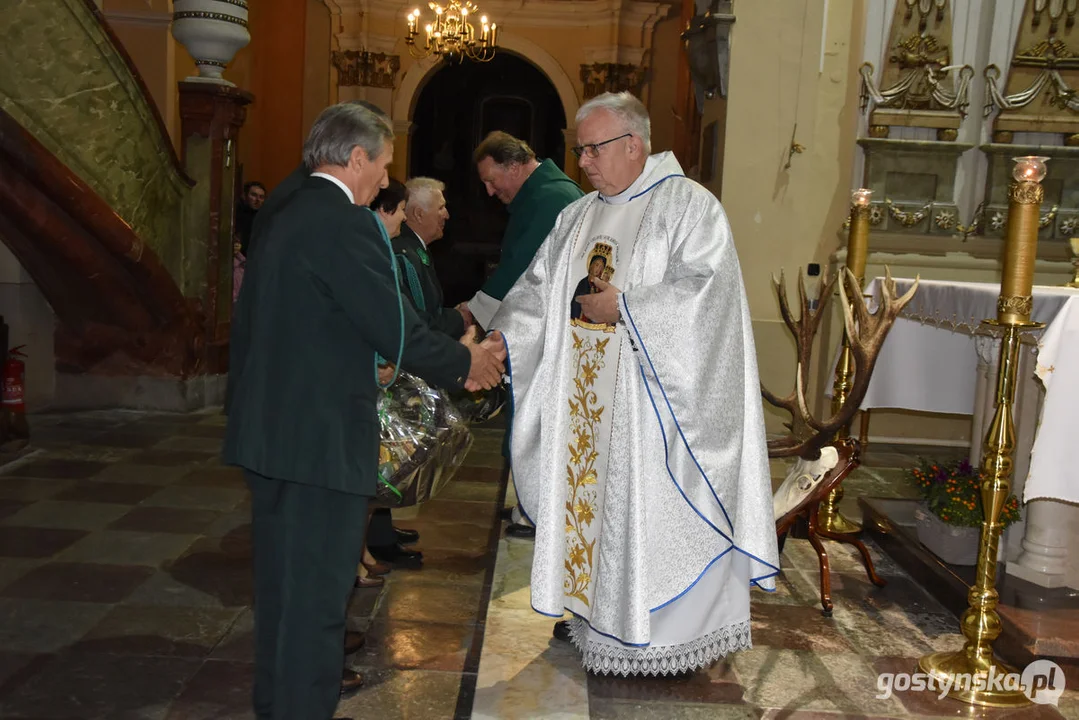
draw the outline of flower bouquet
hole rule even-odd
[[[947,466],[922,459],[917,466],[908,471],[909,478],[921,493],[923,504],[914,511],[918,538],[931,551],[946,562],[956,565],[976,565],[981,530],[984,514],[981,499],[981,474],[965,460]],[[999,522],[1005,527],[1020,519],[1019,502],[1015,495],[1010,495],[1003,506]]]
[[[377,490],[374,504],[386,507],[406,507],[425,502],[435,496],[456,473],[472,444],[472,437],[465,418],[450,400],[446,392],[431,387],[418,377],[402,372],[395,383],[379,398],[378,409],[381,432]]]

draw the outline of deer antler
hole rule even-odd
[[[842,299],[846,334],[854,362],[854,376],[851,388],[842,405],[825,422],[812,417],[805,398],[805,383],[800,371],[796,379],[795,391],[800,419],[813,431],[812,435],[798,442],[792,438],[782,445],[777,444],[773,454],[771,442],[769,446],[772,458],[796,455],[814,460],[823,446],[831,442],[836,432],[849,422],[865,397],[874,366],[888,332],[903,308],[910,302],[917,290],[921,278],[916,278],[910,290],[901,297],[895,298],[896,288],[888,267],[885,279],[881,286],[881,302],[876,312],[870,313],[855,278],[849,269],[844,268],[844,280],[839,286]],[[853,290],[853,302],[849,302],[846,287],[848,283]]]
[[[798,290],[800,306],[800,315],[797,321],[792,316],[787,296],[783,271],[778,280],[773,275],[772,280],[778,297],[781,315],[785,323],[794,336],[798,357],[797,375],[804,383],[808,375],[813,342],[826,305],[832,294],[835,279],[829,280],[823,275],[818,293],[816,311],[812,310],[807,296],[804,279],[800,269],[798,279]],[[771,392],[761,383],[761,392],[764,399],[774,406],[788,411],[792,417],[792,422],[785,425],[794,433],[794,427],[799,417],[797,395],[797,387],[782,399]],[[769,441],[769,448],[783,448],[795,441],[790,437],[780,440]]]

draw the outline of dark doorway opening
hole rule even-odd
[[[430,176],[446,182],[446,197],[450,218],[443,238],[430,246],[449,306],[469,299],[497,263],[502,235],[509,216],[499,200],[488,197],[472,163],[472,152],[488,131],[501,130],[528,141],[540,159],[549,158],[562,168],[564,164],[566,118],[559,95],[544,73],[526,60],[502,50],[488,63],[469,62],[447,64],[438,69],[418,95],[413,117],[409,177]]]

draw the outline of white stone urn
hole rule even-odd
[[[222,77],[222,72],[238,51],[251,42],[247,26],[248,16],[248,0],[174,0],[172,31],[174,38],[186,48],[198,67],[199,75],[185,80],[234,85]]]

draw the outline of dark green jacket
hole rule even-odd
[[[302,162],[298,167],[276,186],[268,195],[262,207],[256,215],[252,226],[247,250],[244,254],[248,257],[258,235],[275,212],[281,208],[292,194],[298,190],[311,173]]]
[[[351,203],[339,187],[323,178],[309,178],[273,214],[255,238],[259,244],[248,264],[233,319],[230,353],[231,402],[222,460],[269,477],[370,496],[375,493],[380,431],[376,408],[375,354],[395,361],[402,341],[398,288],[393,285],[392,257],[376,215]],[[405,299],[403,368],[440,387],[461,389],[471,364],[468,350],[453,339],[428,329]]]
[[[496,270],[487,280],[481,290],[495,299],[502,300],[506,294],[528,267],[540,247],[553,227],[558,214],[568,205],[584,195],[580,187],[568,177],[550,160],[546,158],[532,173],[507,207],[510,217],[502,240],[500,261]]]
[[[430,328],[448,335],[458,340],[464,333],[465,328],[463,316],[456,309],[443,307],[443,291],[435,269],[433,259],[422,240],[406,224],[402,224],[400,234],[392,241],[395,254],[398,260],[399,277],[402,290],[411,301],[419,316],[425,320]]]

